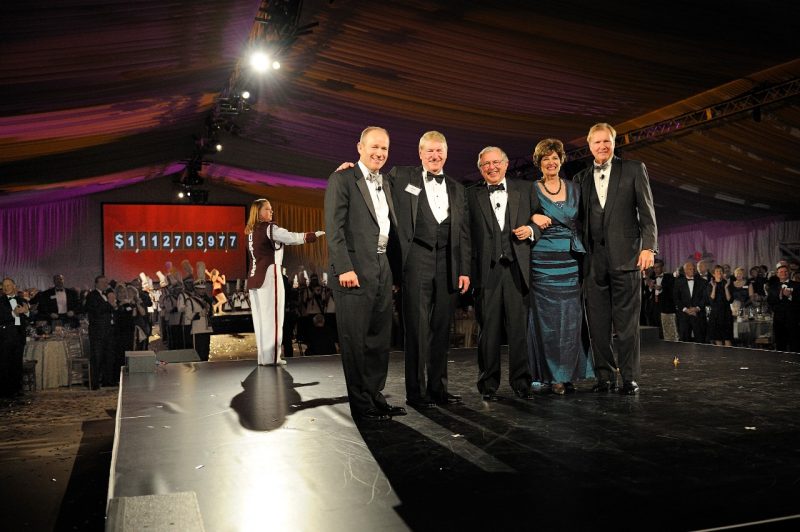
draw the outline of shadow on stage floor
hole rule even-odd
[[[464,530],[510,528],[514,530],[554,529],[685,530],[726,526],[789,517],[769,525],[771,529],[800,525],[797,480],[800,476],[798,416],[800,358],[797,354],[654,341],[643,346],[641,394],[634,397],[591,394],[591,383],[580,383],[574,396],[539,395],[529,402],[515,398],[506,382],[498,402],[484,403],[474,388],[477,366],[473,349],[453,350],[449,365],[451,391],[464,395],[464,404],[410,413],[385,424],[355,426],[349,414],[340,362],[337,356],[292,358],[286,367],[257,367],[253,361],[171,364],[152,374],[131,374],[123,380],[110,498],[194,492],[206,530]],[[392,355],[386,394],[392,404],[404,404],[402,352]]]

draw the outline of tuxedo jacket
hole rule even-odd
[[[681,316],[684,308],[699,307],[704,315],[705,307],[708,303],[707,283],[699,274],[694,274],[694,286],[691,295],[689,291],[688,279],[683,274],[674,281],[674,290],[673,295],[675,303],[676,312]]]
[[[467,189],[467,197],[470,223],[471,245],[471,283],[476,290],[487,284],[488,278],[491,272],[491,265],[495,248],[493,226],[497,222],[486,184],[482,182]],[[534,240],[541,238],[541,231],[531,220],[531,216],[539,207],[539,200],[532,187],[533,183],[528,181],[512,180],[507,177],[505,182],[508,196],[507,206],[510,222],[509,231],[523,225],[531,226],[534,232]],[[519,268],[526,286],[529,286],[531,239],[518,240],[512,233],[512,248],[516,264]]]
[[[401,271],[405,269],[408,255],[414,239],[420,198],[424,190],[423,167],[400,166],[392,168],[388,175],[392,183],[392,194],[397,222],[396,232],[401,250]],[[445,174],[445,182],[448,196],[450,225],[450,235],[447,248],[450,260],[449,280],[453,289],[458,288],[458,276],[470,276],[470,248],[469,221],[464,186]]]
[[[324,204],[326,231],[330,266],[330,280],[329,285],[334,291],[358,294],[379,278],[379,258],[377,252],[379,233],[378,220],[367,183],[358,165],[330,175],[326,190]],[[387,200],[392,233],[396,230],[397,222],[393,202],[393,188],[390,179],[383,179],[382,190]],[[352,270],[357,274],[360,288],[343,288],[338,281],[338,275]],[[397,235],[390,234],[390,248]]]
[[[661,285],[662,289],[656,304],[656,309],[662,313],[675,314],[674,291],[674,287],[675,279],[672,273],[664,272]]]
[[[98,290],[94,289],[87,294],[85,308],[88,315],[90,331],[95,331],[99,332],[111,330],[113,326],[114,307],[102,296]]]
[[[791,322],[793,324],[797,324],[800,314],[800,283],[790,280],[783,283],[777,280],[775,282],[768,285],[767,300],[770,308],[773,312],[775,319]],[[784,284],[793,289],[792,300],[780,296],[781,291]]]
[[[38,303],[37,314],[49,320],[50,314],[58,314],[58,306],[56,298],[56,287],[52,287],[36,295],[36,303]],[[72,311],[76,314],[80,312],[80,299],[77,291],[69,288],[64,288],[67,302],[67,310]]]
[[[652,194],[645,165],[641,162],[613,157],[604,212],[604,237],[611,268],[624,271],[638,270],[637,263],[641,249],[651,249],[657,252],[657,229]],[[583,231],[583,242],[587,249],[587,260],[593,249],[589,224],[590,203],[594,185],[593,164],[574,176],[581,188],[581,206],[579,213]]]
[[[0,292],[0,325],[14,325],[15,321],[15,317],[12,311],[11,303],[8,297],[4,294]]]

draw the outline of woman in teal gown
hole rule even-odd
[[[542,178],[534,186],[540,206],[532,219],[543,231],[542,236],[533,244],[531,254],[531,281],[529,323],[529,355],[534,383],[549,384],[552,393],[563,394],[574,391],[574,381],[595,377],[582,331],[584,321],[580,285],[579,263],[585,251],[576,233],[576,219],[580,201],[580,188],[574,183],[560,178],[559,172],[566,157],[562,141],[555,139],[545,139],[537,144],[532,159],[542,172]]]

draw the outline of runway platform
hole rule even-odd
[[[146,501],[142,515],[176,525],[172,529],[332,531],[459,530],[693,530],[746,525],[743,529],[780,530],[800,527],[800,415],[800,354],[652,341],[643,346],[640,396],[592,395],[589,383],[579,383],[576,395],[540,395],[530,401],[516,400],[505,382],[500,402],[484,403],[475,390],[476,354],[472,348],[451,351],[449,370],[452,391],[464,396],[464,404],[418,411],[382,424],[355,425],[349,413],[340,361],[337,356],[294,358],[284,367],[259,367],[251,360],[168,364],[153,374],[127,374],[122,381],[109,491],[109,525],[121,529],[120,504]],[[392,404],[404,404],[403,353],[392,353],[386,396]]]

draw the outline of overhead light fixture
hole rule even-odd
[[[270,63],[270,59],[268,55],[261,51],[258,51],[251,54],[250,59],[250,64],[253,69],[257,72],[261,73],[265,72],[269,69]]]
[[[275,71],[276,70],[280,69],[281,65],[280,62],[276,60],[272,62],[272,67]]]
[[[223,148],[223,145],[221,143],[217,143],[215,147],[217,152],[221,152]]]
[[[244,99],[249,99],[251,94],[250,93],[250,92],[246,90],[241,93],[241,97]]]

